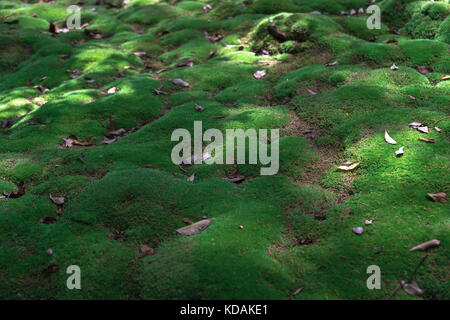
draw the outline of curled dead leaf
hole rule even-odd
[[[265,70],[260,70],[255,72],[253,75],[254,78],[258,80],[264,78],[262,77],[266,76],[267,72],[267,70],[263,69]]]
[[[389,136],[388,132],[387,131],[386,129],[385,131],[385,135],[384,137],[386,142],[390,144],[395,144],[393,145],[397,144],[397,142]]]
[[[338,167],[339,170],[344,171],[350,171],[356,168],[360,163],[360,162],[355,163],[353,162],[346,162],[342,164]]]
[[[334,61],[332,62],[326,63],[325,66],[330,67],[331,66],[335,66],[339,65],[339,62],[338,61]]]
[[[440,245],[440,241],[436,239],[434,239],[420,244],[414,247],[409,250],[410,252],[419,251],[424,251],[428,249],[429,248],[436,247]]]
[[[423,291],[418,285],[415,281],[407,282],[403,280],[399,282],[403,290],[408,294],[414,296],[421,296],[423,295]]]
[[[429,139],[421,137],[419,137],[419,140],[430,143],[434,143],[435,141],[435,140],[431,138]]]
[[[175,230],[180,234],[189,236],[192,235],[197,234],[201,232],[207,228],[211,222],[211,221],[215,220],[215,218],[212,218],[208,219],[204,219],[185,227]]]
[[[396,156],[398,156],[398,157],[404,154],[404,148],[403,146],[396,151],[395,152]]]
[[[436,194],[429,193],[427,194],[429,198],[436,202],[445,203],[449,202],[448,201],[447,194],[443,192],[439,192],[441,193],[434,193]]]
[[[184,87],[189,87],[189,83],[179,78],[175,79],[173,79],[172,82],[173,84]]]
[[[63,197],[53,197],[50,193],[49,197],[51,201],[55,204],[60,206],[64,205],[65,201],[65,198]]]
[[[197,104],[195,104],[194,107],[196,111],[200,112],[204,111],[204,108],[201,106]]]
[[[146,245],[141,245],[139,248],[141,255],[140,253],[140,258],[142,258],[149,255],[153,255],[154,253],[154,249]]]
[[[187,179],[188,182],[193,182],[195,178],[195,173],[193,174],[189,177]]]

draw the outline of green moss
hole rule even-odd
[[[449,72],[448,5],[443,2],[381,0],[383,26],[380,30],[367,30],[364,15],[341,17],[340,11],[368,7],[365,0],[208,1],[214,9],[203,13],[204,1],[187,1],[133,0],[120,9],[83,0],[82,22],[110,37],[92,40],[82,29],[52,36],[46,32],[51,21],[63,28],[70,0],[52,4],[14,1],[0,2],[0,19],[19,20],[17,24],[0,24],[0,122],[8,124],[0,130],[0,192],[18,191],[19,182],[26,181],[26,193],[20,198],[0,199],[0,299],[384,299],[397,285],[397,280],[406,278],[418,262],[418,256],[405,250],[433,238],[441,240],[441,247],[432,249],[425,265],[417,272],[415,280],[425,292],[425,299],[448,299],[448,254],[444,249],[449,235],[445,204],[430,202],[426,193],[448,191],[449,154],[448,149],[450,82],[439,79]],[[202,129],[280,129],[280,168],[275,176],[260,176],[261,164],[198,164],[180,167],[171,161],[171,151],[177,143],[169,138],[175,129],[184,128],[194,135],[194,121],[202,121]],[[188,238],[177,234],[175,229],[185,226],[183,218],[199,221],[203,216],[216,218],[205,231]],[[82,290],[67,290],[65,269],[74,263],[82,269]],[[377,264],[383,270],[381,290],[366,290],[367,265]],[[435,144],[417,140],[422,134],[406,126],[415,120],[428,125]],[[93,146],[62,148],[63,139],[72,135],[81,141],[93,142]],[[102,143],[106,134],[123,127],[128,133],[110,145]],[[352,172],[337,171],[337,165],[347,161],[361,161]],[[139,246],[145,244],[155,249],[155,254],[140,259]],[[371,219],[375,220],[357,237],[350,230]],[[64,207],[57,208],[48,195],[65,197]],[[285,39],[272,35],[268,27],[274,24],[286,35]],[[225,36],[214,44],[205,39],[204,32]],[[399,143],[395,147],[384,142],[384,129]],[[244,175],[246,180],[236,185],[222,178]],[[54,262],[61,269],[52,275],[41,272]],[[175,67],[178,62],[194,57],[193,67]],[[189,82],[189,87],[179,87],[170,81],[178,77]],[[414,67],[431,66],[434,71],[423,76]],[[267,70],[265,78],[255,81],[254,71]],[[55,216],[53,225],[39,222],[43,216]],[[399,290],[396,299],[416,299]],[[394,151],[404,145],[405,155],[396,158]],[[289,295],[300,286],[305,289],[296,298]],[[388,32],[391,27],[401,28],[401,36]],[[440,133],[431,128],[441,118]],[[384,246],[384,251],[374,256],[374,249]],[[79,70],[81,77],[72,77],[72,70]],[[136,51],[144,51],[148,56],[137,57]],[[196,103],[204,108],[201,113],[194,108]],[[338,66],[324,65],[338,60]],[[394,62],[400,69],[389,70]],[[194,182],[186,181],[195,172]],[[122,0],[109,0],[118,6]],[[318,9],[322,14],[307,13]],[[45,254],[51,247],[54,255]]]

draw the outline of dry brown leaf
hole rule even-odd
[[[332,62],[327,63],[324,65],[328,67],[331,66],[335,66],[339,65],[339,62],[338,61],[334,61]]]
[[[215,218],[211,218],[209,219],[204,219],[185,227],[176,230],[179,234],[191,236],[190,235],[198,234],[207,228],[211,222],[211,221],[215,220]]]
[[[440,80],[446,80],[450,79],[450,75],[445,75],[441,77],[440,76]]]
[[[65,201],[65,198],[63,197],[53,197],[50,193],[49,197],[51,201],[55,204],[60,206],[64,205]]]
[[[427,249],[432,247],[436,247],[440,245],[440,241],[436,239],[434,239],[420,244],[414,247],[409,250],[410,252],[419,251],[423,251],[427,250]]]
[[[419,137],[419,140],[430,143],[434,143],[435,141],[435,140],[431,138],[429,139],[421,137]]]
[[[292,295],[292,296],[296,296],[297,295],[301,292],[302,292],[303,288],[299,288],[293,292]]]
[[[312,95],[316,95],[317,93],[314,91],[308,88],[305,89]]]
[[[390,144],[395,144],[393,145],[397,144],[397,142],[389,136],[389,135],[386,129],[385,132],[385,141]]]
[[[419,66],[415,68],[417,69],[416,70],[420,73],[424,75],[428,74],[433,72],[433,68],[428,66]]]
[[[360,162],[355,163],[353,162],[348,162],[341,164],[338,168],[339,170],[346,171],[350,171],[356,168],[360,163]]]
[[[436,194],[429,193],[427,194],[429,198],[436,202],[445,203],[449,202],[448,201],[447,194],[443,192],[439,192],[441,193],[434,193]]]
[[[189,59],[181,61],[175,66],[178,67],[183,67],[187,66],[192,67],[195,60],[194,58],[189,58]]]
[[[142,258],[149,255],[153,255],[154,253],[154,249],[146,245],[141,245],[139,249],[141,254],[140,253],[140,258]]]
[[[263,69],[265,70],[260,70],[256,71],[253,75],[254,78],[258,80],[263,78],[267,74],[267,70]]]
[[[421,296],[423,295],[423,291],[418,285],[415,281],[407,282],[402,280],[400,283],[403,290],[408,294],[414,296]]]
[[[194,223],[194,221],[193,223],[190,219],[186,218],[184,218],[181,220],[185,223],[190,225]]]

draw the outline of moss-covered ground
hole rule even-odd
[[[442,1],[383,0],[374,2],[381,7],[382,29],[369,30],[366,26],[367,13],[343,16],[341,12],[368,7],[366,0],[244,0],[179,1],[131,0],[123,6],[117,0],[0,1],[0,124],[0,191],[17,191],[20,183],[27,184],[24,196],[0,198],[0,299],[384,299],[397,285],[398,280],[406,279],[426,252],[408,252],[411,247],[432,239],[440,239],[440,247],[429,249],[427,260],[414,277],[428,299],[450,299],[449,271],[450,241],[448,203],[431,202],[426,193],[449,192],[450,80],[440,80],[450,72],[450,6]],[[259,165],[195,165],[181,168],[171,162],[172,132],[179,127],[193,131],[194,120],[203,120],[203,128],[280,129],[280,170],[275,176],[260,176]],[[81,24],[90,23],[84,29],[53,34],[48,31],[52,23],[64,29],[69,4],[81,5]],[[174,230],[184,226],[183,217],[196,222],[204,217],[216,218],[205,231],[190,237],[177,234]],[[77,264],[81,269],[82,290],[66,289],[66,267]],[[366,268],[377,264],[381,270],[381,290],[368,290]],[[110,145],[102,142],[110,131],[123,128],[130,133]],[[94,145],[63,148],[63,139],[70,137]],[[421,133],[407,126],[415,120],[429,125],[430,134]],[[337,171],[337,166],[346,161],[361,162],[352,172]],[[247,179],[236,185],[222,178],[239,173]],[[140,258],[140,245],[154,247],[154,254]],[[62,209],[51,202],[48,195],[66,198]],[[396,147],[384,142],[384,129],[399,143]],[[393,299],[419,299],[399,290]],[[193,57],[193,67],[175,67],[180,62]],[[257,70],[267,70],[267,75],[259,81],[252,76]],[[190,83],[185,89],[172,83],[175,77]],[[274,24],[285,38],[277,37],[267,30]],[[205,34],[224,37],[215,43],[205,38]],[[41,217],[56,217],[55,223],[40,223]],[[396,158],[394,151],[404,145],[405,155]],[[93,39],[85,30],[98,30],[101,36]],[[353,227],[364,226],[363,235],[353,234]],[[419,136],[436,139],[434,144],[417,140]],[[58,272],[43,272],[53,265],[59,266]],[[427,67],[430,73],[421,74],[416,67]],[[301,287],[303,291],[292,298],[291,293]],[[207,13],[203,9],[206,2],[213,8]],[[195,111],[195,104],[202,105],[204,112]],[[195,182],[186,181],[195,172]],[[324,65],[338,60],[338,66]],[[155,88],[168,94],[155,94]],[[400,69],[391,71],[394,62]]]

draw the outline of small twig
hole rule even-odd
[[[448,118],[450,118],[450,116],[445,116],[447,117],[444,117],[440,119],[435,122],[434,122],[433,126],[434,126],[439,122]]]
[[[407,279],[408,282],[411,282],[414,276],[418,269],[424,262],[428,256],[428,254],[424,255],[415,268],[411,273]],[[391,293],[385,300],[390,300],[402,287],[402,285],[400,283]]]

